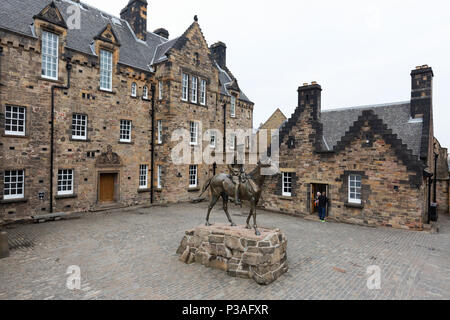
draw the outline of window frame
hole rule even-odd
[[[15,170],[4,170],[4,177],[3,181],[4,185],[3,190],[3,199],[6,200],[15,200],[24,199],[25,197],[25,170],[23,169],[17,169]],[[14,189],[16,191],[21,190],[21,194],[17,193],[13,195],[9,194],[10,195],[6,195],[6,190],[12,191],[11,185],[15,183],[16,187]],[[12,181],[11,180],[13,176],[12,174],[14,172],[18,173],[14,175],[14,176],[16,180],[14,182]],[[11,173],[9,176],[10,180],[9,182],[5,181],[7,180],[7,172]],[[17,184],[22,184],[21,189],[17,187]],[[22,177],[22,181],[19,180],[19,177]],[[19,172],[23,173],[20,176]],[[7,185],[9,186],[7,189]]]
[[[26,125],[27,117],[26,113],[27,113],[26,107],[23,107],[11,105],[6,105],[5,108],[5,127],[4,132],[6,136],[25,136],[26,134]],[[7,130],[7,126],[11,127],[16,126],[18,128],[22,126],[23,126],[23,131],[15,131]],[[13,118],[12,115],[17,113],[18,117],[21,113],[20,110],[23,109],[23,119],[17,118]],[[23,125],[19,125],[18,123],[19,121],[23,121]],[[8,118],[6,114],[11,113],[11,116]],[[17,124],[15,125],[12,122],[17,120]],[[13,112],[14,108],[17,108],[17,112]],[[9,125],[7,123],[8,120],[12,121]],[[6,109],[11,108],[10,112]]]
[[[132,122],[131,120],[121,119],[120,122],[120,134],[119,138],[120,142],[127,143],[131,143],[132,139]],[[128,134],[130,138],[126,139],[122,138],[122,132],[126,130],[129,130]],[[127,128],[123,128],[125,123],[129,123],[129,127],[128,125]]]
[[[158,189],[162,189],[162,167],[163,166],[159,165],[157,167],[157,187]]]
[[[200,82],[200,105],[206,106],[206,91],[207,81],[203,79],[201,79]]]
[[[233,137],[231,138],[233,139],[229,139],[233,142],[230,145],[230,150],[236,150],[237,138],[237,134],[235,133],[231,133],[230,136],[230,138]]]
[[[139,167],[139,189],[148,189],[149,181],[149,165],[147,164],[141,164]],[[145,181],[145,185],[141,183]]]
[[[198,166],[196,165],[190,165],[189,168],[189,188],[197,188],[198,186]],[[193,175],[195,178],[195,184],[193,184],[191,183]]]
[[[163,81],[159,81],[158,84],[158,99],[159,101],[163,100]]]
[[[136,98],[137,96],[137,86],[136,82],[133,82],[131,86],[131,97]]]
[[[162,134],[163,136],[162,120],[157,120],[157,131],[158,135],[157,142],[158,144],[162,144],[163,142],[163,138]]]
[[[217,134],[216,130],[211,130],[210,133],[210,148],[215,149],[217,144]]]
[[[113,52],[106,50],[100,49],[100,89],[106,91],[112,92],[112,86],[113,60]],[[109,87],[105,87],[102,85],[106,83],[106,80],[110,80],[108,82]],[[105,77],[109,78],[105,80],[104,76]],[[105,67],[109,67],[106,70]]]
[[[88,122],[88,117],[86,114],[74,113],[72,115],[72,127],[71,125],[72,133],[72,140],[86,141],[87,140]],[[85,121],[84,130],[84,136],[80,136],[74,135],[74,130],[75,132],[78,131],[74,129],[74,120],[75,121],[77,122],[75,125],[78,126],[78,120],[79,119],[75,119],[76,116],[80,116],[85,118],[84,121]]]
[[[198,103],[198,77],[194,76],[191,76],[191,103],[195,103],[194,104]]]
[[[142,97],[143,99],[148,100],[148,96],[149,90],[147,85],[146,84],[143,88],[143,97]]]
[[[190,135],[190,145],[192,146],[196,146],[198,145],[199,131],[199,123],[195,121],[190,121],[190,125],[189,129]],[[195,128],[194,132],[193,129],[193,128]],[[194,138],[196,139],[193,139]],[[194,140],[196,141],[193,141]]]
[[[74,193],[74,169],[58,169],[57,180],[57,194],[58,196],[73,195]],[[70,186],[70,190],[60,190],[60,187],[64,186],[62,183],[66,181],[70,181]],[[71,180],[65,179],[64,178],[61,180],[60,177],[65,175],[67,176],[71,175]],[[69,186],[67,183],[65,187]],[[61,185],[60,185],[60,181],[61,182]]]
[[[292,197],[292,195],[293,187],[292,189],[293,173],[291,172],[282,172],[282,196],[287,197]]]
[[[348,179],[348,203],[353,204],[362,204],[362,176],[359,174],[349,174]],[[357,198],[358,193],[360,197],[360,199],[357,199]],[[352,182],[355,182],[354,186],[352,186]],[[356,190],[352,193],[352,188]],[[357,185],[359,181],[360,186],[358,187]],[[356,197],[352,197],[352,194],[356,195],[354,196]],[[357,179],[359,176],[359,180]],[[356,178],[354,179],[351,178]]]
[[[54,80],[58,80],[59,72],[58,73],[59,67],[59,35],[48,31],[42,31],[41,42],[41,77],[45,79]],[[44,53],[44,40],[44,36],[48,37],[47,36],[47,35],[51,35],[55,37],[56,37],[56,55],[55,57],[53,54]],[[50,57],[51,59],[55,59],[55,70],[49,70],[52,72],[54,71],[56,75],[55,77],[47,75],[48,74],[43,74],[44,70],[47,71],[47,68],[44,69],[44,57]],[[49,41],[47,37],[46,40],[45,48],[47,48],[47,44]],[[46,65],[47,67],[47,61],[46,63],[45,61]],[[55,48],[51,48],[51,49],[55,49]]]
[[[236,97],[232,95],[230,101],[230,117],[232,118],[236,118]]]
[[[189,99],[189,75],[185,73],[182,73],[182,91],[181,100],[187,102]]]

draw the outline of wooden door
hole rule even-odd
[[[100,177],[100,182],[99,201],[102,202],[113,202],[115,199],[115,178],[116,174],[111,174],[107,173],[109,174],[101,174]]]

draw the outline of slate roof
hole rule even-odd
[[[219,70],[219,71],[220,93],[224,95],[231,96],[230,92],[228,90],[228,86],[232,84],[234,78],[230,71],[222,69],[216,62],[216,65]],[[251,102],[249,99],[241,89],[240,92],[240,100],[246,101],[247,102]]]
[[[410,113],[410,102],[400,102],[380,105],[373,105],[321,111],[321,120],[323,127],[324,144],[327,150],[332,150],[353,124],[365,110],[371,110],[391,129],[393,134],[397,134],[397,137],[402,140],[403,144],[406,144],[413,154],[419,157],[420,153],[422,130],[423,123],[418,121],[411,120]]]
[[[108,23],[110,24],[121,45],[120,52],[119,63],[142,70],[148,71],[152,71],[151,65],[164,61],[166,58],[165,54],[174,46],[179,38],[168,40],[151,32],[147,32],[147,39],[145,42],[137,38],[130,26],[126,21],[102,11],[90,5],[75,2],[70,0],[55,0],[53,1],[67,23],[69,16],[67,12],[67,8],[72,5],[76,5],[80,7],[81,17],[81,28],[77,30],[67,29],[67,47],[85,54],[91,55],[95,55],[91,48],[91,44],[94,38],[105,28]],[[9,30],[28,36],[36,38],[32,25],[34,21],[32,18],[45,8],[53,0],[1,0],[0,21],[0,27]],[[230,82],[227,75],[221,75],[227,72],[220,69],[221,79],[226,82],[220,84],[223,86]],[[241,93],[241,100],[249,101],[245,94]],[[221,88],[221,93],[229,95],[226,89]]]

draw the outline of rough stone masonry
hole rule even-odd
[[[224,224],[218,224],[210,227],[202,226],[186,232],[177,251],[180,256],[180,260],[188,264],[199,263],[207,267],[219,269],[225,271],[228,275],[233,277],[248,278],[255,280],[259,285],[268,285],[275,281],[282,275],[288,271],[287,250],[287,239],[284,233],[279,229],[260,229],[262,235],[256,236],[253,230],[247,229],[243,226],[232,227]]]

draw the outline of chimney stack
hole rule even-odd
[[[298,89],[298,106],[302,108],[311,108],[312,114],[314,120],[319,120],[321,111],[321,95],[322,87],[314,81],[311,84],[305,83],[300,87]]]
[[[224,42],[218,42],[212,45],[210,49],[213,56],[220,68],[225,69],[226,67],[226,50],[227,48]]]
[[[433,80],[434,74],[432,68],[427,65],[417,67],[411,71],[412,84],[411,99],[411,118],[423,118],[425,115],[430,114],[432,107],[432,94]]]
[[[130,25],[138,39],[146,41],[147,25],[147,7],[148,5],[147,0],[130,0],[127,6],[122,10],[120,14],[121,18],[127,21]]]
[[[155,29],[154,33],[166,39],[170,38],[169,37],[169,33],[166,29],[162,28],[160,28],[156,30]]]

